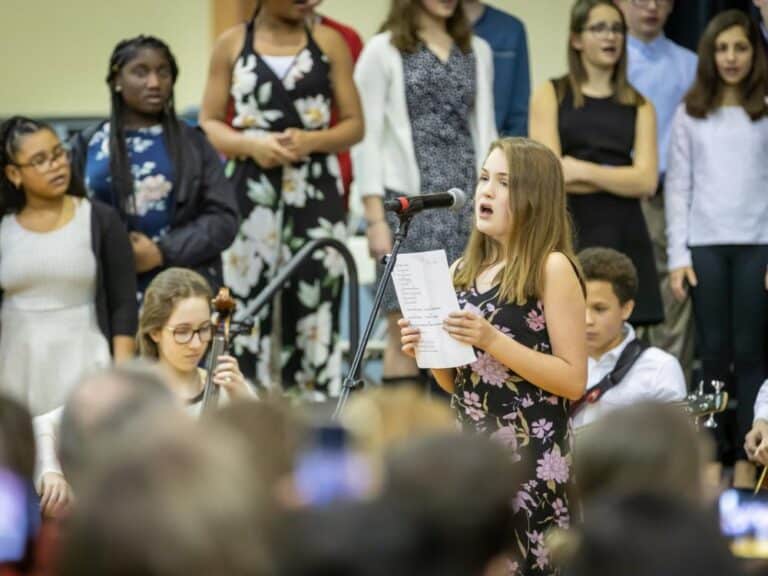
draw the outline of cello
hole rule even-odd
[[[214,374],[218,363],[218,358],[222,355],[228,353],[231,341],[231,337],[243,331],[234,327],[232,317],[236,308],[236,304],[227,287],[222,287],[211,302],[213,310],[212,321],[214,328],[214,333],[207,363],[207,371],[205,384],[203,392],[202,407],[201,413],[204,415],[218,408],[219,388],[213,381]]]

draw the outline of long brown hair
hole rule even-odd
[[[582,53],[573,46],[573,37],[583,33],[592,11],[595,7],[603,5],[611,6],[618,14],[626,31],[626,22],[622,11],[610,0],[577,0],[571,9],[568,45],[567,50],[568,74],[556,80],[555,85],[558,101],[562,102],[569,88],[572,95],[574,108],[581,108],[584,104],[584,97],[581,86],[588,80],[587,72],[582,60]],[[632,87],[627,78],[627,41],[625,33],[622,42],[621,55],[614,68],[612,78],[613,98],[619,103],[632,106],[639,106],[645,102],[643,96]]]
[[[381,27],[380,32],[390,31],[392,45],[402,52],[416,52],[422,43],[418,35],[418,11],[422,9],[420,5],[420,0],[391,0],[389,13]],[[459,0],[454,13],[448,18],[446,23],[447,31],[462,52],[467,53],[471,51],[472,29],[464,13],[463,0]]]
[[[691,117],[704,118],[719,107],[723,91],[723,82],[718,73],[715,61],[715,46],[717,37],[724,31],[735,26],[742,27],[753,49],[753,60],[751,72],[741,83],[741,105],[752,120],[757,120],[768,114],[768,106],[764,98],[768,90],[768,66],[757,26],[743,12],[736,10],[729,10],[719,14],[710,21],[703,34],[698,46],[698,67],[695,81],[685,98],[686,111]]]
[[[179,302],[188,298],[200,297],[210,301],[212,297],[212,291],[207,281],[198,273],[188,269],[180,268],[168,268],[156,276],[151,282],[146,290],[140,315],[137,336],[137,342],[140,355],[155,358],[159,357],[158,347],[151,335],[165,325]]]
[[[509,178],[509,204],[512,220],[505,252],[507,260],[497,279],[500,285],[499,295],[502,300],[522,304],[530,299],[542,297],[544,285],[544,267],[549,254],[556,251],[562,252],[576,265],[576,259],[573,253],[571,223],[566,207],[565,185],[560,161],[548,147],[527,138],[503,138],[492,143],[488,154],[499,148],[506,156]],[[455,287],[468,290],[482,270],[493,264],[500,252],[493,239],[478,231],[473,223],[470,239],[454,278]]]

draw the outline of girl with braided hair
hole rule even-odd
[[[71,176],[69,152],[49,126],[17,115],[0,125],[0,285],[2,304],[0,315],[0,390],[22,401],[36,417],[62,405],[73,387],[87,370],[110,363],[110,350],[117,361],[133,356],[137,318],[135,275],[131,273],[132,255],[127,233],[113,209],[84,199],[82,188]]]
[[[79,134],[73,141],[73,164],[84,181],[88,196],[116,207],[130,234],[138,280],[139,297],[154,276],[166,267],[177,266],[197,269],[215,288],[221,284],[221,252],[229,246],[237,233],[238,215],[234,194],[224,174],[220,159],[201,131],[178,120],[174,107],[174,86],[180,70],[168,45],[156,38],[144,35],[118,42],[111,56],[106,81],[109,87],[111,103],[110,118]]]

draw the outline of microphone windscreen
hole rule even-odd
[[[466,203],[467,198],[463,190],[456,188],[452,188],[447,191],[454,199],[453,205],[451,206],[451,210],[457,211],[461,209]]]

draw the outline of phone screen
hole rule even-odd
[[[294,478],[296,488],[303,501],[310,505],[320,506],[339,500],[359,499],[366,495],[370,486],[370,470],[365,460],[349,448],[347,432],[341,426],[331,425],[323,425],[314,429],[310,443],[299,457]]]
[[[0,564],[17,562],[22,560],[25,554],[30,530],[28,490],[24,481],[16,475],[6,470],[0,469]]]
[[[750,490],[729,489],[723,492],[719,500],[719,513],[722,532],[731,542],[731,549],[734,555],[743,558],[751,558],[768,559],[768,492],[760,492],[756,495]]]

